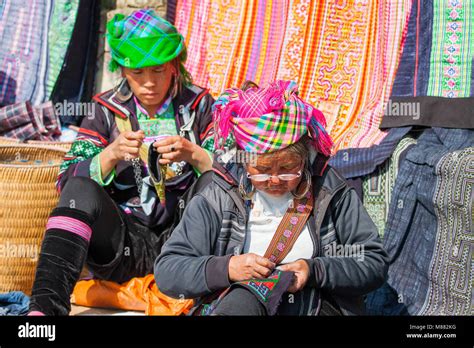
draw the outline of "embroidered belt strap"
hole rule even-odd
[[[310,190],[306,196],[301,199],[294,199],[292,205],[290,205],[278,227],[264,255],[264,257],[278,265],[288,254],[302,231],[313,209],[313,196]]]

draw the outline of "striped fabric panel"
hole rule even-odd
[[[192,0],[188,1],[178,1],[176,10],[175,25],[180,33],[184,36],[187,49],[189,53],[187,59],[185,66],[193,77],[193,82],[200,86],[208,86],[208,71],[206,66],[207,44],[207,24],[209,20],[210,0]]]
[[[72,35],[76,21],[77,13],[78,15],[79,0],[54,0],[51,18],[48,33],[48,61],[47,72],[45,82],[45,98],[49,99],[54,88],[63,64]]]
[[[67,231],[75,234],[83,238],[89,242],[92,234],[92,230],[90,226],[80,220],[69,217],[61,216],[55,216],[49,218],[46,228],[47,230],[52,229],[59,229]]]

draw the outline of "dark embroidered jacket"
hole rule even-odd
[[[133,132],[139,130],[139,125],[136,114],[136,107],[128,85],[125,80],[116,90],[110,90],[95,96],[92,111],[88,116],[83,119],[79,133],[70,150],[66,155],[57,179],[57,187],[60,192],[70,177],[76,176],[91,177],[91,168],[94,164],[93,160],[102,150],[116,139],[120,133],[115,122],[115,116],[130,119]],[[184,87],[182,92],[173,100],[173,104],[178,134],[200,145],[204,140],[213,138],[213,133],[211,107],[214,101],[207,90],[193,85],[188,87]],[[184,167],[183,174],[166,182],[166,191],[167,199],[165,207],[158,203],[154,204],[151,214],[146,214],[140,207],[132,209],[132,214],[138,218],[142,223],[160,232],[171,223],[178,199],[197,177],[191,166],[189,164]],[[120,161],[116,166],[114,179],[110,183],[105,180],[105,188],[111,197],[119,204],[123,204],[132,198],[138,196],[138,192],[134,173],[130,161]],[[186,116],[192,118],[194,112],[194,121],[191,127],[185,124]],[[141,169],[143,178],[147,175],[147,168],[142,164]]]

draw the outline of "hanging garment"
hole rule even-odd
[[[93,94],[93,88],[97,58],[97,51],[99,32],[99,1],[95,0],[83,0],[78,3],[77,17],[72,34],[60,73],[50,97],[54,104],[67,102],[71,103],[90,102]],[[74,125],[79,126],[85,115],[76,115],[65,114],[59,116],[63,126]]]
[[[421,0],[414,2],[411,10],[403,51],[397,71],[392,90],[392,96],[426,96],[428,88],[431,50],[432,49],[433,21],[433,0]]]
[[[390,202],[393,188],[395,184],[400,164],[403,160],[407,152],[416,142],[416,140],[413,135],[409,134],[399,142],[391,157],[381,165],[370,175],[363,177],[363,202],[364,206],[377,227],[381,238],[383,237]]]
[[[59,124],[59,120],[55,112],[55,110],[51,102],[47,102],[33,107],[29,101],[6,106],[0,109],[0,136],[18,139],[23,141],[30,140],[48,140],[53,141],[58,139],[61,133]]]
[[[355,178],[371,174],[375,171],[377,167],[386,161],[393,153],[397,145],[404,136],[409,133],[412,127],[392,128],[386,137],[385,137],[381,143],[367,148],[354,148],[342,149],[329,159],[329,164],[338,170],[338,172],[346,178]]]
[[[449,315],[472,315],[472,304],[474,271],[472,267],[474,243],[472,235],[472,214],[473,204],[472,195],[473,171],[474,131],[434,128],[425,130],[418,139],[417,144],[410,149],[401,165],[392,194],[384,236],[384,246],[391,258],[388,283],[398,294],[397,299],[407,307],[409,313],[413,315],[426,314]]]
[[[418,125],[422,126],[452,128],[474,129],[474,118],[472,112],[474,105],[473,68],[474,42],[471,35],[474,31],[474,23],[471,19],[474,12],[474,1],[439,1],[421,0],[414,3],[410,17],[406,39],[402,55],[393,86],[391,97],[385,108],[381,128],[387,128]]]

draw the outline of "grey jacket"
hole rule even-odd
[[[388,257],[382,246],[376,227],[364,208],[356,193],[336,171],[322,162],[315,161],[312,168],[315,203],[313,214],[307,222],[313,242],[314,250],[313,258],[306,260],[310,267],[310,277],[301,295],[301,302],[306,298],[314,299],[313,292],[317,291],[337,305],[343,314],[364,314],[364,295],[379,287],[386,279],[388,267]],[[244,169],[236,164],[225,167],[215,161],[212,182],[192,198],[184,211],[183,217],[164,246],[160,255],[155,262],[155,276],[158,287],[165,294],[175,298],[191,298],[198,299],[229,286],[228,271],[229,260],[232,255],[242,253],[249,210],[238,192],[238,179]],[[349,246],[359,246],[363,252],[362,257],[341,257],[338,253],[344,245]],[[299,314],[318,314],[318,303],[306,300],[306,308],[297,309]]]

